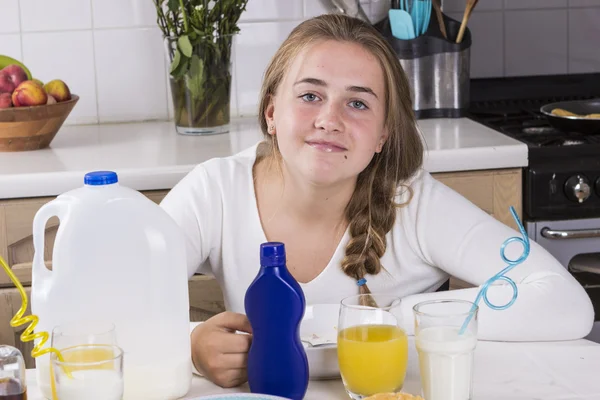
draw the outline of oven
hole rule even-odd
[[[600,217],[574,220],[552,220],[527,222],[525,226],[528,236],[547,250],[565,266],[584,288],[591,299],[594,306],[595,316],[595,321],[592,333],[586,338],[600,344],[600,221]]]
[[[543,105],[558,101],[600,98],[600,74],[581,74],[527,77],[477,79],[471,80],[471,98],[469,117],[474,120],[528,145],[528,166],[523,169],[523,220],[528,236],[547,250],[573,275],[584,288],[592,300],[595,312],[595,323],[592,332],[587,338],[600,344],[600,134],[592,135],[561,131],[551,126],[546,118],[539,110]]]

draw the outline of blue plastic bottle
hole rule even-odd
[[[305,311],[305,296],[300,286],[287,269],[284,243],[274,242],[262,243],[260,249],[260,260],[261,266],[258,274],[248,289],[245,296],[245,310],[253,331],[253,338],[248,357],[248,381],[251,392],[278,396],[296,400],[303,399],[307,390],[309,375],[307,356],[300,340],[299,327]]]

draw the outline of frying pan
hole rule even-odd
[[[600,114],[600,98],[595,99],[557,102],[544,105],[539,111],[546,116],[551,125],[560,130],[566,132],[577,132],[583,134],[596,134],[600,133],[600,118],[585,118],[577,116],[560,116],[552,114],[552,110],[557,108],[571,112],[582,116],[590,114]]]

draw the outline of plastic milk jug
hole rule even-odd
[[[299,336],[299,327],[305,311],[305,298],[301,287],[289,272],[286,266],[286,256],[284,244],[276,242],[262,243],[260,249],[260,268],[256,277],[247,290],[245,297],[245,310],[251,325],[253,338],[248,357],[248,381],[251,392],[278,396],[295,400],[301,400],[305,396],[308,384],[309,374],[307,357]]]
[[[32,286],[31,297],[32,313],[40,316],[35,332],[51,332],[56,325],[86,321],[110,322],[114,324],[117,343],[124,351],[124,400],[163,400],[183,397],[190,389],[192,373],[191,360],[188,287],[185,248],[182,232],[170,216],[156,204],[137,191],[120,185],[116,172],[98,171],[85,174],[83,186],[67,192],[46,204],[36,213],[33,223],[33,241],[35,253],[32,268]],[[56,215],[60,221],[53,250],[52,271],[44,265],[44,231],[47,220]],[[49,364],[49,355],[36,358],[37,382],[46,398],[51,399]]]

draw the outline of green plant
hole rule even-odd
[[[169,71],[177,124],[183,126],[212,126],[221,125],[229,121],[229,98],[231,82],[230,66],[232,35],[240,31],[237,23],[241,14],[245,11],[248,0],[153,0],[157,13],[157,23],[166,39],[171,62]]]

